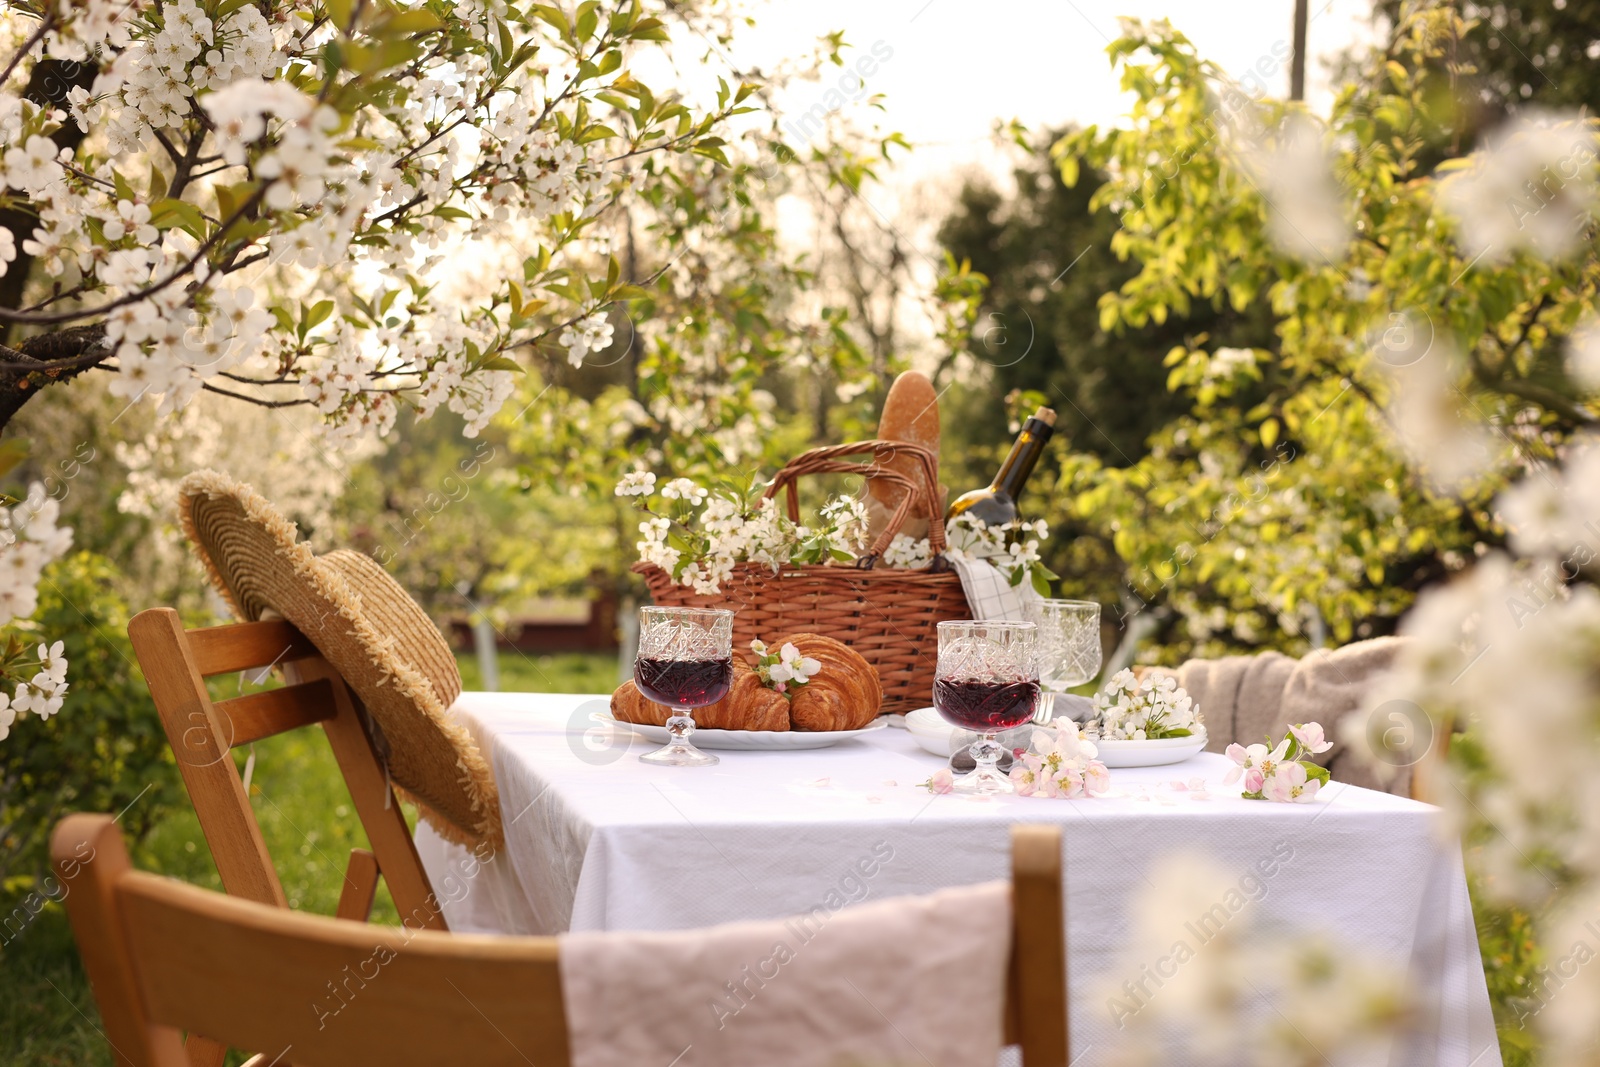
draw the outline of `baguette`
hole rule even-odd
[[[937,393],[927,376],[915,371],[907,371],[898,376],[889,390],[881,412],[878,434],[879,440],[908,442],[930,450],[938,459],[941,433]],[[883,480],[869,480],[866,487],[869,540],[875,540],[887,526],[907,490]],[[915,505],[900,532],[914,539],[927,537],[930,520],[943,515],[945,490],[939,485],[933,514],[924,504]],[[909,455],[891,458],[885,465],[920,485],[924,480],[922,469],[916,458]]]

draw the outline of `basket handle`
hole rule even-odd
[[[770,499],[781,489],[785,490],[786,510],[791,521],[799,521],[799,506],[796,482],[803,475],[826,473],[856,473],[870,479],[882,479],[907,490],[883,531],[857,565],[871,568],[904,524],[916,503],[922,502],[931,518],[928,537],[934,561],[931,569],[940,570],[946,542],[943,525],[936,514],[937,488],[937,460],[930,450],[908,442],[880,440],[870,440],[816,448],[795,457],[776,474],[763,495]],[[886,466],[887,461],[900,455],[910,455],[917,460],[921,483]],[[844,458],[872,452],[872,462],[852,462]]]

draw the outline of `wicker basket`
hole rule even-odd
[[[696,594],[655,564],[636,564],[633,569],[643,576],[657,605],[735,609],[735,647],[742,651],[753,638],[770,639],[796,632],[813,632],[835,638],[853,648],[877,669],[884,692],[884,711],[903,712],[930,705],[937,658],[937,622],[971,617],[958,575],[939,558],[944,546],[943,526],[936,520],[930,524],[929,537],[936,561],[926,570],[880,568],[873,566],[919,501],[931,515],[938,515],[936,460],[930,451],[902,442],[869,441],[810,450],[792,461],[778,473],[766,493],[767,498],[785,488],[787,515],[798,522],[799,510],[795,481],[804,474],[853,473],[897,483],[908,490],[883,533],[856,565],[790,565],[777,572],[764,564],[740,563],[719,594]],[[883,465],[890,457],[914,454],[922,475],[920,484]],[[852,462],[844,458],[871,452],[871,463]]]

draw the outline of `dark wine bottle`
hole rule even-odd
[[[1056,414],[1051,408],[1041,407],[1025,423],[1007,458],[992,482],[988,486],[962,494],[951,503],[946,514],[947,521],[968,512],[990,527],[999,526],[1015,521],[1018,517],[1016,502],[1053,432]]]

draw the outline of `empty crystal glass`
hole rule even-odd
[[[1101,628],[1100,624],[1101,608],[1098,603],[1073,600],[1043,599],[1030,605],[1029,617],[1039,627],[1038,648],[1040,679],[1043,691],[1039,712],[1034,721],[1042,724],[1048,722],[1054,713],[1054,696],[1098,677],[1102,664]]]

